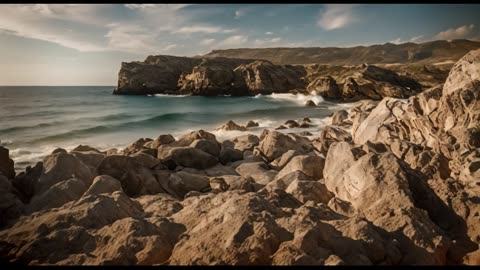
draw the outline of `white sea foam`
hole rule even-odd
[[[176,95],[160,94],[155,94],[152,96],[159,97],[164,97],[175,98],[186,97],[191,95]]]
[[[281,100],[285,100],[294,102],[299,105],[303,106],[308,100],[311,100],[317,104],[324,102],[324,99],[319,95],[308,95],[300,94],[280,93],[273,93],[273,94],[263,96],[266,98],[276,99]]]

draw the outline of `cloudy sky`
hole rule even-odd
[[[200,4],[196,5],[176,4],[113,4],[109,5],[63,4],[10,5],[0,4],[0,85],[115,85],[121,61],[144,60],[149,54],[161,54],[190,56],[207,53],[214,49],[260,47],[345,47],[386,43],[423,42],[440,39],[464,39],[480,40],[480,5],[443,4],[433,5],[391,4],[387,5],[291,4],[230,4],[218,5]]]

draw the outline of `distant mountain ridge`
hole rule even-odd
[[[359,46],[347,48],[325,47],[283,48],[242,48],[236,49],[214,50],[207,54],[195,57],[202,58],[214,58],[219,57],[243,59],[257,59],[268,60],[275,64],[319,64],[342,65],[356,65],[364,63],[379,64],[410,63],[433,64],[448,61],[456,61],[470,51],[480,48],[480,42],[468,40],[454,40],[450,41],[442,40],[435,41],[417,44],[413,43],[396,44],[388,43],[381,45],[363,46]]]

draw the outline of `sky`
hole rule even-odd
[[[182,56],[192,56],[207,53],[215,49],[275,47],[347,47],[391,43],[398,44],[408,42],[420,43],[435,40],[468,39],[480,41],[480,5],[469,4],[264,4],[26,4],[0,4],[0,85],[116,85],[117,77],[121,62],[142,61],[149,55],[164,54]]]

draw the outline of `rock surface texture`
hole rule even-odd
[[[156,139],[141,139],[117,154],[106,154],[84,145],[71,151],[57,150],[35,166],[17,175],[11,171],[13,164],[6,149],[0,147],[0,261],[34,265],[340,265],[479,265],[480,255],[480,49],[463,56],[453,67],[444,85],[420,92],[416,82],[376,67],[364,66],[360,77],[349,80],[349,94],[381,100],[377,102],[362,100],[335,114],[331,124],[320,128],[317,134],[306,137],[287,131],[264,130],[260,136],[250,134],[219,142],[214,134],[201,130],[176,138],[164,133]],[[272,63],[252,62],[233,69],[232,78],[241,73],[251,94],[271,91],[279,83],[294,86],[298,82],[288,77],[299,72],[293,67],[275,67]],[[155,66],[170,61],[192,68],[195,72],[184,77],[192,89],[215,92],[229,86],[223,79],[231,78],[218,63],[203,62],[194,70],[195,63],[184,59],[148,58]],[[346,88],[334,88],[332,78],[325,78],[309,85],[333,98]],[[248,132],[247,128],[228,121],[221,131]],[[175,76],[183,71],[172,65],[166,72]],[[287,121],[286,125],[296,126],[297,121]]]

